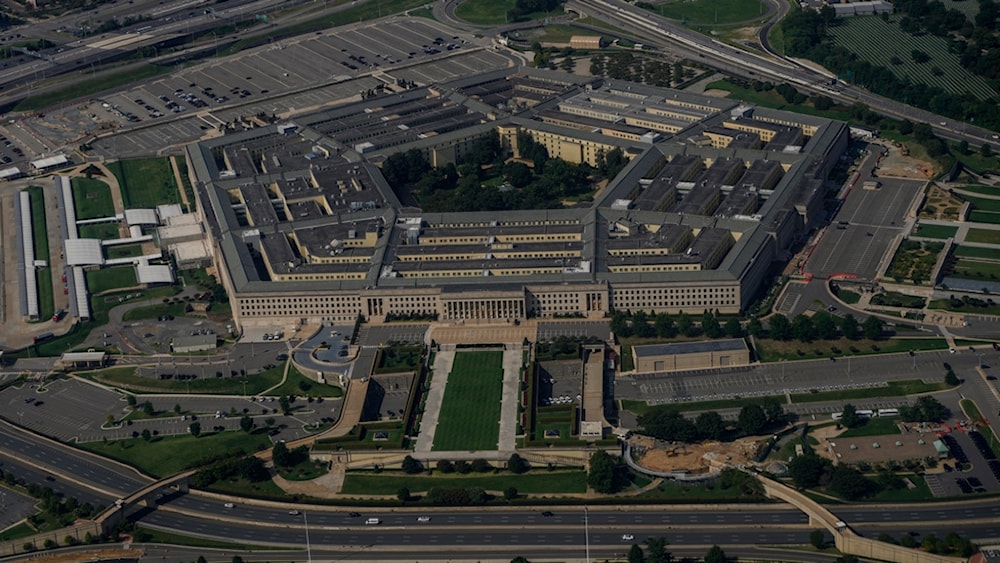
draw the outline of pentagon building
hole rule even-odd
[[[792,241],[822,218],[822,183],[848,143],[845,123],[743,105],[727,100],[622,82],[610,82],[524,68],[480,74],[453,83],[406,89],[390,86],[378,94],[284,122],[189,145],[188,156],[196,175],[200,211],[209,229],[219,276],[229,291],[237,324],[263,326],[353,322],[359,315],[372,322],[409,315],[451,321],[511,321],[524,318],[601,317],[613,309],[656,312],[738,311],[749,304],[767,282],[772,263],[785,257]],[[518,157],[518,134],[528,133],[554,157],[593,164],[611,149],[620,149],[629,162],[622,172],[588,202],[563,209],[432,214],[402,203],[377,166],[395,152],[418,149],[434,167],[461,161],[479,137],[495,131],[505,148]]]

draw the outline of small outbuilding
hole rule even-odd
[[[177,353],[188,353],[213,350],[217,347],[217,335],[213,334],[196,334],[189,336],[179,336],[175,338],[171,344],[172,352]]]
[[[68,352],[63,354],[58,361],[59,366],[64,369],[78,369],[99,368],[107,365],[108,353],[101,351],[89,351],[87,352]]]

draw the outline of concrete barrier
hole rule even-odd
[[[101,524],[95,521],[83,521],[68,527],[41,533],[11,541],[0,543],[0,556],[10,556],[27,552],[23,547],[27,544],[34,546],[31,551],[44,550],[46,541],[50,541],[59,546],[65,545],[65,538],[72,537],[79,543],[85,542],[88,533],[95,538],[100,537],[102,533]]]

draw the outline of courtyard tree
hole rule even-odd
[[[788,464],[789,474],[796,485],[801,488],[810,488],[819,485],[833,465],[830,461],[817,455],[810,450],[803,455],[794,457]]]
[[[699,414],[695,421],[698,436],[703,439],[720,440],[724,433],[726,425],[720,414],[714,411],[707,411]]]
[[[419,473],[423,471],[423,464],[418,460],[409,455],[407,455],[402,462],[402,469],[405,473],[410,474],[414,474]]]
[[[862,328],[865,338],[872,340],[877,340],[882,337],[884,328],[884,321],[875,316],[869,316],[864,322]]]
[[[530,467],[527,461],[517,453],[513,453],[508,460],[507,464],[507,468],[511,473],[518,474],[524,473],[530,469]]]
[[[859,325],[857,319],[852,314],[848,313],[841,318],[840,323],[840,329],[845,338],[852,340],[857,339],[858,335]]]
[[[792,328],[791,324],[786,316],[779,313],[777,313],[768,318],[769,326],[769,335],[771,339],[785,341],[791,339],[792,335]]]
[[[604,450],[598,450],[591,455],[587,480],[589,486],[599,493],[608,494],[615,492],[617,487],[617,482],[616,475],[617,469],[615,460]]]
[[[745,435],[754,435],[759,434],[766,428],[768,423],[767,416],[763,408],[757,404],[750,404],[742,407],[739,413],[737,421],[737,426]]]

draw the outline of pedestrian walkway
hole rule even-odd
[[[522,363],[522,351],[519,343],[506,345],[503,355],[503,376],[501,414],[499,425],[498,450],[502,452],[514,452],[516,448],[517,424],[520,384],[520,371]]]
[[[415,448],[416,453],[429,453],[433,448],[433,442],[448,377],[454,362],[455,351],[436,351],[434,359],[433,370],[424,410],[421,421],[420,431]]]

